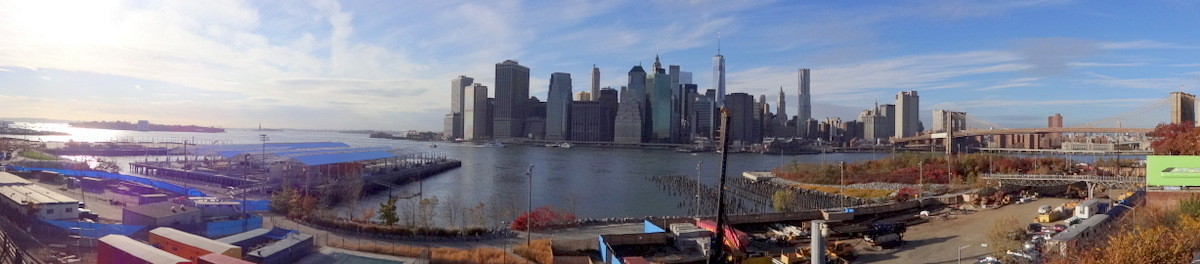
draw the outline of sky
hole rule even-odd
[[[1188,1],[804,1],[687,0],[431,1],[112,1],[0,1],[0,118],[44,118],[74,120],[149,120],[154,123],[206,125],[233,128],[265,127],[318,129],[441,130],[450,105],[450,79],[463,74],[493,88],[494,64],[511,58],[531,68],[531,95],[544,99],[551,72],[572,73],[574,91],[588,90],[592,64],[601,69],[601,86],[618,87],[627,83],[626,74],[633,65],[651,65],[658,54],[666,65],[681,65],[702,89],[712,88],[712,57],[717,53],[718,35],[727,64],[727,91],[766,95],[773,106],[779,90],[784,89],[789,114],[796,114],[797,68],[812,68],[813,116],[852,119],[875,103],[891,103],[899,91],[918,90],[923,118],[928,125],[931,109],[963,110],[973,117],[1007,128],[1046,126],[1046,117],[1061,112],[1067,125],[1146,127],[1168,120],[1163,101],[1171,91],[1196,92],[1200,87],[1200,2]]]

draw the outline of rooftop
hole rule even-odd
[[[150,233],[155,235],[202,249],[210,252],[217,253],[226,252],[232,249],[239,249],[239,247],[210,239],[171,228],[164,227],[160,227],[150,231]]]
[[[99,241],[112,247],[144,260],[149,263],[160,264],[173,263],[186,263],[190,261],[180,257],[146,244],[140,242],[123,235],[112,234],[99,238]]]
[[[0,172],[0,185],[24,185],[31,184],[32,182],[11,173],[7,172]]]
[[[15,185],[11,186],[0,186],[0,194],[16,202],[28,202],[36,204],[51,204],[78,203],[79,201],[37,185]]]
[[[198,208],[188,206],[174,203],[169,201],[164,202],[152,203],[135,206],[125,207],[124,210],[133,212],[153,218],[159,218],[191,212],[199,212]]]
[[[311,235],[301,234],[296,234],[284,238],[276,242],[248,253],[247,255],[252,255],[262,257],[270,256],[280,252],[286,251],[290,248],[298,244],[307,243],[313,243]]]

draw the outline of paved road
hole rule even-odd
[[[958,215],[952,220],[934,220],[928,223],[909,227],[904,236],[906,243],[897,248],[878,251],[865,248],[866,243],[860,243],[859,257],[855,262],[864,263],[956,263],[958,248],[965,245],[970,246],[962,250],[963,263],[974,263],[973,260],[989,255],[992,249],[979,246],[990,243],[985,233],[992,228],[994,220],[1015,215],[1022,228],[1033,221],[1037,208],[1043,205],[1057,206],[1075,200],[1056,198],[1044,198],[1030,203],[1006,206],[996,209],[988,209],[965,215]]]

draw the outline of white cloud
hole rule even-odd
[[[1017,78],[1009,80],[1003,83],[983,88],[977,89],[975,91],[987,91],[1003,89],[1008,88],[1023,87],[1027,87],[1036,86],[1037,84],[1032,82],[1042,79],[1038,77],[1025,77],[1023,78]]]
[[[1071,62],[1066,65],[1076,67],[1124,67],[1141,66],[1148,65],[1145,63],[1110,63],[1088,62]]]
[[[1150,40],[1140,40],[1136,41],[1102,43],[1098,47],[1105,49],[1121,50],[1126,49],[1200,49],[1198,46],[1189,46],[1172,43],[1162,42]]]
[[[1106,87],[1144,89],[1159,90],[1163,91],[1174,90],[1182,85],[1186,87],[1200,87],[1200,79],[1193,77],[1189,78],[1181,77],[1153,78],[1127,78],[1129,79],[1114,77],[1090,72],[1086,74],[1092,78],[1084,80],[1083,82]]]
[[[815,97],[836,102],[875,100],[870,92],[882,92],[890,94],[903,90],[926,90],[969,87],[970,83],[957,81],[956,78],[967,76],[993,73],[1012,72],[1026,70],[1032,66],[1017,63],[1018,56],[1010,53],[997,51],[977,51],[971,52],[906,56],[888,59],[872,60],[851,64],[813,69],[811,80],[812,91]],[[779,67],[761,67],[752,69],[730,73],[728,86],[731,92],[748,92],[754,94],[769,93],[781,84],[785,84],[785,90],[794,91],[796,85],[796,70]]]

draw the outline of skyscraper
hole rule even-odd
[[[876,106],[872,109],[864,110],[860,115],[858,120],[863,126],[863,133],[862,138],[873,142],[886,142],[887,139],[894,136],[895,114],[895,106],[891,104],[878,105],[876,102]]]
[[[464,140],[483,140],[492,137],[487,131],[488,125],[491,120],[488,117],[488,88],[482,84],[476,83],[464,91],[463,96],[468,99],[464,105],[463,119],[464,121]]]
[[[917,135],[920,131],[919,108],[919,94],[915,91],[909,91],[907,92],[901,92],[896,95],[896,99],[895,137],[908,137]]]
[[[611,141],[608,137],[607,132],[612,130],[612,123],[608,122],[609,111],[598,101],[582,101],[580,102],[573,102],[570,106],[570,134],[568,138],[573,141],[600,142]]]
[[[724,106],[726,89],[725,88],[725,60],[718,47],[718,54],[713,57],[713,85],[716,92],[715,102],[719,108],[720,107]]]
[[[529,93],[529,68],[521,65],[517,61],[507,60],[496,64],[495,77],[495,118],[493,127],[496,138],[517,138],[526,136],[523,130],[526,116]]]
[[[605,87],[600,90],[600,94],[592,96],[594,100],[599,102],[600,104],[606,112],[605,119],[604,123],[607,124],[601,128],[605,129],[602,135],[603,141],[614,141],[615,118],[617,114],[619,105],[619,95],[618,91],[609,87]]]
[[[600,89],[600,70],[594,64],[591,73],[591,81],[590,94],[594,97],[599,95]]]
[[[802,68],[798,70],[798,106],[797,119],[798,117],[797,128],[799,137],[812,138],[808,134],[810,130],[808,126],[811,115],[811,93],[809,85],[810,83],[810,70],[806,68]]]
[[[753,136],[754,132],[754,126],[755,104],[753,96],[745,93],[732,93],[727,96],[726,106],[730,115],[728,134],[729,142],[740,141],[744,143],[753,143],[760,142],[761,138],[756,140]]]
[[[661,64],[656,55],[655,67],[652,73],[650,73],[647,79],[647,87],[651,90],[649,91],[650,107],[651,139],[657,142],[671,142],[673,133],[673,113],[672,94],[673,90],[670,86],[671,82],[670,78],[666,73],[665,69],[661,68]]]
[[[464,121],[463,116],[465,100],[464,92],[466,88],[470,86],[474,82],[473,78],[461,75],[451,81],[451,115],[447,116],[450,122],[445,132],[445,137],[450,139],[463,138],[464,134]]]
[[[645,88],[646,82],[646,73],[641,66],[635,66],[628,72],[628,86],[623,87],[620,97],[617,116],[615,122],[614,141],[620,143],[641,143],[644,135],[645,102],[646,94]]]
[[[556,72],[551,75],[547,101],[546,136],[547,140],[565,140],[569,138],[570,133],[571,89],[572,91],[570,74],[560,72]]]
[[[784,123],[789,117],[786,112],[785,94],[781,85],[778,95],[776,115],[778,119],[783,120]]]

